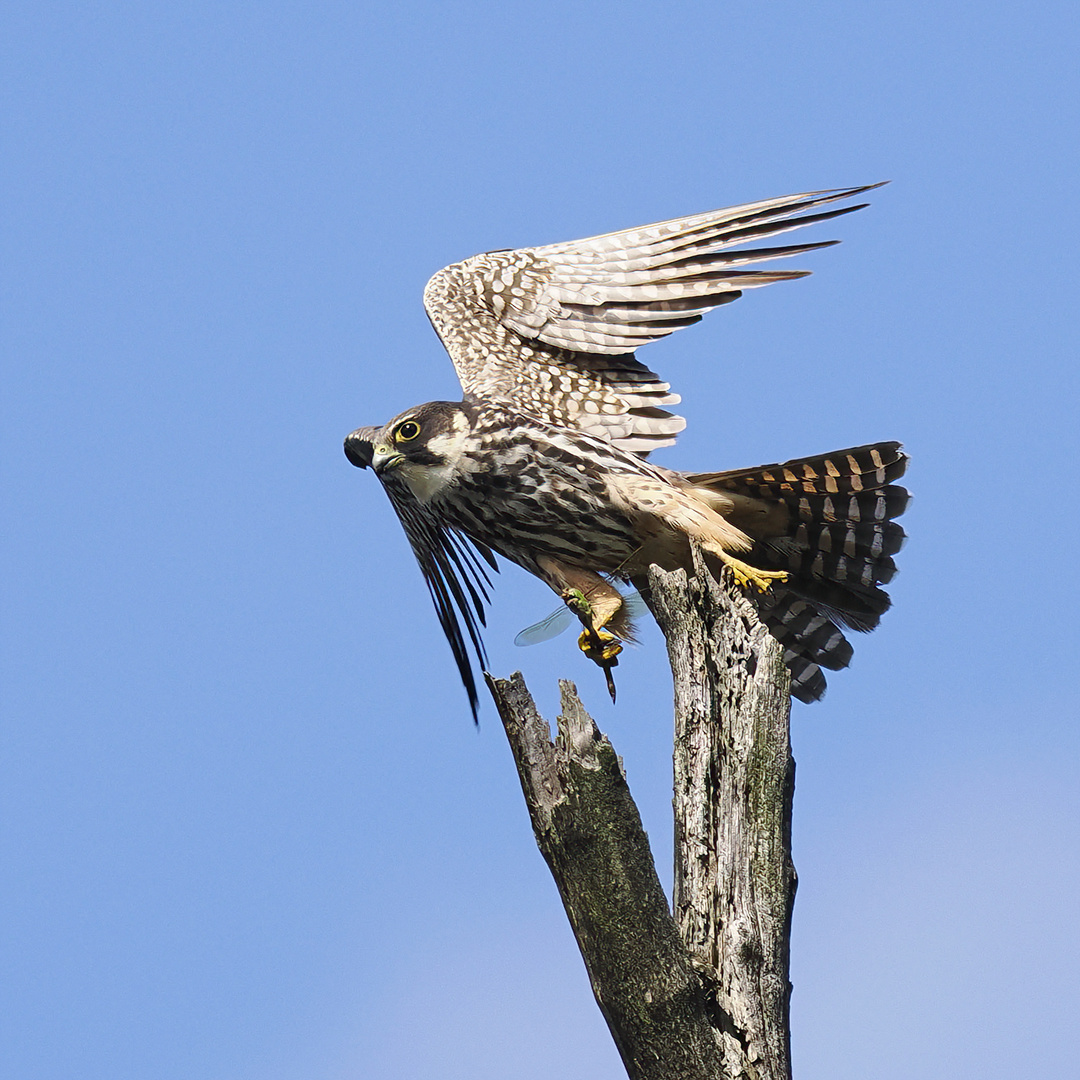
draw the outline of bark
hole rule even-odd
[[[664,633],[674,678],[675,696],[674,788],[675,854],[674,912],[682,939],[693,956],[715,973],[719,1004],[732,1017],[742,1045],[734,1047],[728,1034],[725,1058],[731,1068],[741,1061],[746,1074],[785,1080],[791,1076],[789,1017],[789,940],[797,879],[791,857],[791,822],[795,766],[791,755],[789,678],[780,645],[759,620],[751,603],[734,587],[715,582],[696,553],[695,575],[652,569],[645,598]]]
[[[540,717],[519,672],[509,680],[488,679],[514,755],[539,848],[553,874],[590,977],[592,987],[631,1080],[692,1080],[721,1076],[721,1055],[708,989],[694,969],[689,952],[682,943],[657,876],[647,838],[614,749],[585,711],[571,682],[561,681],[562,709],[554,745],[547,722]]]
[[[601,1008],[631,1080],[790,1080],[788,943],[796,877],[789,854],[794,769],[788,741],[788,679],[779,648],[735,586],[718,585],[699,562],[694,576],[653,570],[639,586],[666,637],[676,687],[675,789],[676,849],[674,919],[658,879],[647,840],[614,749],[583,708],[571,683],[562,682],[562,710],[554,743],[519,674],[506,681],[487,678],[514,755],[537,841],[557,884]]]

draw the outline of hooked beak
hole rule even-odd
[[[385,472],[397,467],[405,461],[404,455],[389,446],[379,445],[374,448],[372,459],[372,466],[377,475],[381,475]]]
[[[379,429],[372,427],[364,427],[351,432],[344,441],[344,451],[347,458],[354,466],[364,469],[371,466],[374,450],[374,437]]]

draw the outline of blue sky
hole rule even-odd
[[[1077,1058],[1078,751],[1076,246],[1077,10],[1075,4],[709,4],[279,3],[44,3],[8,7],[3,21],[3,523],[2,1058],[18,1080],[391,1080],[622,1075],[545,867],[535,849],[506,743],[490,705],[475,730],[415,564],[377,482],[344,461],[341,437],[424,400],[459,397],[455,376],[421,310],[421,288],[435,269],[480,250],[559,241],[786,192],[889,180],[868,209],[802,236],[845,241],[801,260],[814,277],[757,291],[642,355],[682,392],[689,429],[658,461],[679,469],[729,469],[893,437],[908,444],[915,497],[891,612],[818,706],[796,706],[794,1053],[797,1080],[1068,1076]],[[515,650],[512,636],[553,607],[546,589],[507,566],[486,637],[495,674],[521,668],[550,716],[558,677],[571,677],[623,757],[665,880],[670,881],[670,681],[656,629],[622,663],[617,708],[569,638]]]

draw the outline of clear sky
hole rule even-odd
[[[421,309],[421,287],[435,269],[480,250],[553,242],[794,191],[890,180],[869,209],[798,237],[845,241],[799,260],[814,277],[757,291],[641,355],[680,390],[690,427],[660,463],[698,471],[751,465],[887,438],[908,444],[914,500],[892,610],[818,706],[796,706],[794,1053],[797,1080],[954,1080],[1076,1075],[1080,817],[1077,598],[1077,178],[1078,6],[1074,3],[617,3],[49,2],[8,6],[3,17],[3,681],[0,1061],[11,1080],[494,1080],[622,1075],[545,866],[535,849],[505,738],[487,701],[476,731],[416,566],[377,481],[344,461],[341,437],[424,400],[459,397],[457,380]],[[571,677],[623,757],[665,880],[670,881],[670,680],[655,627],[621,664],[617,707],[569,637],[521,651],[512,636],[554,606],[545,587],[506,566],[487,638],[494,673],[521,668],[550,716],[557,676]]]

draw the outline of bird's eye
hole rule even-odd
[[[396,429],[395,438],[398,442],[410,441],[416,438],[420,432],[420,426],[417,422],[409,420],[403,423]]]

